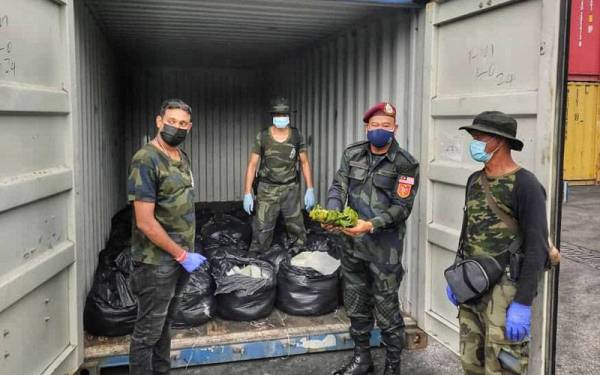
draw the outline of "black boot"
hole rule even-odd
[[[401,364],[400,353],[393,353],[387,352],[386,355],[385,366],[384,370],[383,375],[400,375],[401,373]]]
[[[401,372],[401,354],[404,347],[404,334],[403,330],[396,334],[382,333],[382,340],[386,346],[386,352],[385,367],[382,375],[399,375]]]
[[[333,372],[332,375],[365,375],[372,374],[374,370],[373,363],[368,343],[366,344],[357,344],[354,349],[354,354],[350,362],[341,368]]]

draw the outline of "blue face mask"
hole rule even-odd
[[[284,116],[286,117],[277,116],[279,117],[273,117],[273,123],[277,128],[282,129],[288,126],[290,122],[289,116]]]
[[[385,146],[391,142],[395,133],[382,129],[376,129],[374,130],[368,130],[367,135],[368,141],[374,146],[380,148]]]
[[[481,141],[476,140],[472,140],[470,143],[469,148],[471,156],[475,161],[484,163],[489,161],[492,157],[494,153],[488,153],[485,151],[486,143]]]

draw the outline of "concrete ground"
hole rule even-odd
[[[558,337],[557,342],[557,360],[556,375],[596,375],[600,373],[600,295],[600,187],[574,187],[570,189],[569,200],[563,207],[562,238],[561,248],[563,256],[560,274]],[[326,374],[345,363],[352,352],[342,351],[235,363],[174,370],[172,374],[233,375],[289,375]],[[462,373],[457,356],[431,338],[426,350],[406,352],[403,356],[403,373],[414,375],[453,375]],[[385,356],[384,349],[375,349],[374,356],[380,370]],[[117,368],[103,371],[103,374],[118,375],[127,374],[127,368]]]
[[[557,344],[557,362],[556,373],[562,375],[595,375],[600,374],[600,326],[598,322],[600,316],[600,186],[579,186],[570,188],[568,202],[563,205],[562,237],[561,242],[562,257],[560,275]]]

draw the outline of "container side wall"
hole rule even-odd
[[[76,220],[78,244],[77,254],[81,284],[80,297],[82,304],[90,288],[97,262],[99,251],[104,247],[110,231],[111,218],[126,202],[123,167],[124,163],[124,128],[119,116],[124,110],[119,100],[118,73],[117,62],[108,42],[84,3],[80,1],[75,3],[76,82],[77,104],[74,133],[75,163]]]

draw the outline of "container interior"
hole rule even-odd
[[[257,131],[270,124],[268,100],[275,95],[287,96],[291,101],[292,125],[300,129],[307,141],[318,201],[323,202],[346,145],[364,139],[363,112],[372,104],[384,100],[394,102],[398,109],[398,140],[401,146],[418,156],[417,100],[407,93],[416,83],[420,67],[418,62],[416,10],[399,2],[357,1],[223,1],[215,2],[177,1],[167,5],[158,0],[112,1],[88,0],[75,3],[76,72],[77,100],[75,143],[80,152],[77,168],[79,260],[88,284],[80,289],[81,298],[89,291],[98,253],[107,239],[111,216],[126,203],[125,183],[129,161],[134,152],[156,134],[155,118],[162,100],[172,97],[181,98],[192,106],[193,128],[183,147],[192,160],[197,200],[203,202],[241,200],[247,159]],[[407,238],[408,248],[416,248],[416,240],[410,227]],[[410,270],[411,253],[403,260]]]

